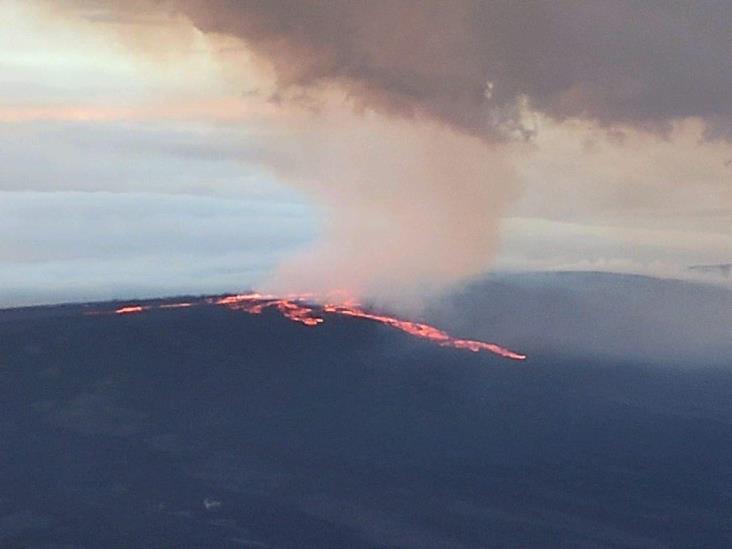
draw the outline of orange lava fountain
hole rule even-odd
[[[509,359],[521,361],[526,359],[525,355],[517,353],[494,343],[456,338],[437,328],[427,324],[398,319],[394,317],[367,312],[360,304],[352,300],[340,299],[338,304],[329,303],[318,305],[309,304],[314,300],[312,295],[296,295],[278,296],[250,293],[211,299],[197,303],[170,303],[159,305],[132,305],[119,308],[113,312],[120,315],[141,313],[153,309],[165,309],[182,308],[206,304],[226,307],[232,310],[241,311],[251,314],[261,314],[265,309],[272,308],[277,310],[285,317],[295,322],[312,327],[324,323],[327,314],[345,316],[378,322],[417,337],[429,340],[441,346],[469,350],[473,352],[489,352]]]

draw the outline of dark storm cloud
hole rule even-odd
[[[609,126],[620,122],[663,132],[674,119],[699,116],[709,124],[708,137],[729,137],[732,109],[732,2],[699,2],[528,2],[456,0],[448,2],[407,0],[395,1],[330,1],[282,0],[263,2],[228,0],[174,0],[155,4],[186,14],[200,30],[238,36],[275,67],[281,94],[334,82],[346,88],[356,102],[384,112],[432,117],[462,131],[488,137],[532,131],[520,115],[522,101],[528,101],[528,106],[558,119],[586,118]],[[90,3],[128,12],[121,3],[110,0]]]

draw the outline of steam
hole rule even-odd
[[[259,155],[281,178],[306,192],[326,211],[322,237],[315,245],[285,262],[267,284],[266,291],[326,294],[330,291],[339,290],[361,298],[410,300],[486,270],[497,245],[497,225],[501,213],[516,191],[517,182],[511,167],[499,147],[488,147],[479,139],[459,133],[430,121],[389,118],[373,113],[356,114],[343,107],[330,107],[315,113],[300,113],[289,118],[294,136],[288,140],[261,141]]]
[[[275,81],[268,100],[280,107],[279,122],[287,125],[289,137],[276,139],[261,136],[246,158],[269,166],[282,179],[306,191],[327,213],[321,242],[284,264],[269,283],[269,291],[324,292],[343,289],[362,298],[436,290],[486,270],[497,245],[497,227],[503,210],[520,188],[503,148],[505,143],[534,135],[533,112],[552,120],[580,119],[605,126],[620,125],[663,132],[676,121],[695,116],[705,123],[707,138],[725,137],[726,121],[731,120],[732,69],[729,27],[732,11],[728,3],[709,4],[702,11],[665,3],[554,2],[550,3],[403,0],[375,2],[286,0],[241,2],[229,0],[78,0],[64,4],[93,19],[127,24],[140,13],[162,13],[174,19],[185,17],[203,34],[240,39],[272,73]]]
[[[135,4],[134,10],[116,2],[77,2],[81,14],[99,21],[119,21],[128,36],[130,17],[156,6],[177,22],[182,12],[202,31],[241,38],[260,59],[274,69],[275,80],[270,92],[256,93],[250,100],[277,112],[268,121],[277,131],[257,133],[242,149],[242,158],[266,166],[281,180],[304,192],[323,211],[320,241],[285,261],[259,289],[275,293],[312,293],[325,296],[337,290],[363,300],[398,302],[412,306],[423,297],[486,270],[496,250],[499,219],[507,204],[517,193],[517,179],[501,145],[472,125],[462,81],[451,82],[439,73],[425,78],[426,93],[432,85],[447,86],[436,102],[387,94],[390,83],[343,76],[323,73],[330,53],[282,40],[263,27],[291,20],[285,12],[284,20],[250,12],[260,10],[258,3],[186,2]],[[388,44],[388,35],[377,38],[388,50],[373,53],[391,58],[418,53],[414,45],[408,47],[402,40]],[[337,21],[325,21],[303,14],[308,34],[321,24],[328,28]],[[422,21],[428,28],[411,29],[414,38],[431,29],[438,21],[431,16]],[[484,81],[476,91],[479,100],[485,102]],[[445,68],[459,61],[442,56]],[[333,15],[350,8],[345,4],[334,7]],[[368,23],[376,31],[381,17]],[[149,34],[150,26],[143,26],[138,33]],[[441,43],[433,44],[436,55]],[[447,16],[452,10],[438,9]],[[400,10],[395,2],[390,8]]]
[[[698,9],[667,2],[524,2],[490,2],[479,0],[354,0],[272,0],[268,2],[220,0],[150,0],[174,14],[184,14],[200,31],[239,38],[276,72],[279,98],[330,85],[346,91],[356,105],[390,115],[431,119],[490,141],[531,134],[534,130],[523,114],[527,106],[555,119],[579,118],[607,125],[622,124],[665,131],[672,122],[693,116],[705,120],[709,137],[723,137],[725,125],[732,119],[732,66],[730,26],[732,22],[732,3],[711,2]],[[141,12],[140,0],[77,0],[87,6],[106,7],[122,18]]]

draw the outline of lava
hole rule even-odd
[[[287,296],[283,298],[277,298],[256,293],[230,296],[213,301],[217,305],[222,305],[234,310],[240,310],[252,314],[260,314],[265,308],[276,308],[282,315],[291,320],[309,326],[315,326],[324,322],[324,318],[317,315],[312,307],[305,305],[303,296]]]
[[[119,315],[134,314],[143,312],[149,309],[149,307],[135,306],[127,306],[120,308],[116,309],[114,312]]]
[[[474,340],[458,339],[435,327],[423,323],[419,323],[403,320],[388,316],[369,313],[358,307],[325,305],[323,309],[327,312],[375,321],[403,331],[414,336],[430,340],[441,346],[469,350],[475,352],[486,351],[515,360],[525,360],[527,357],[496,344]]]
[[[311,304],[315,301],[314,296],[308,294],[300,295],[275,296],[256,293],[249,293],[210,299],[197,303],[189,302],[154,305],[130,305],[116,309],[114,313],[120,315],[141,313],[153,309],[167,309],[184,308],[205,304],[225,307],[232,310],[245,312],[249,314],[260,314],[266,309],[275,309],[287,319],[311,327],[324,323],[327,315],[337,315],[377,322],[419,338],[431,341],[440,346],[468,350],[474,352],[489,352],[509,359],[522,361],[526,359],[526,355],[515,352],[497,344],[475,340],[455,338],[446,332],[428,324],[399,319],[395,317],[367,312],[358,302],[340,297],[337,303],[328,303],[321,305]]]
[[[487,351],[514,360],[525,360],[527,357],[496,344],[481,341],[455,338],[444,331],[427,324],[403,320],[394,317],[370,313],[361,308],[359,304],[352,300],[344,300],[343,304],[325,304],[321,308],[324,313],[353,317],[378,322],[420,338],[427,339],[441,346],[469,350],[473,352]],[[289,319],[310,326],[314,326],[325,322],[325,317],[316,314],[314,308],[306,304],[307,296],[288,296],[281,298],[256,293],[231,296],[215,301],[216,304],[258,315],[266,308],[274,307]]]

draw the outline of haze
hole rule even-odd
[[[57,3],[5,0],[0,5],[5,30],[0,38],[0,228],[0,305],[231,290],[248,287],[325,291],[336,288],[386,300],[449,288],[490,271],[597,270],[675,277],[699,276],[689,266],[729,264],[732,229],[732,148],[729,144],[732,83],[729,25],[732,9],[720,2],[700,11],[647,2],[632,18],[633,4],[588,3],[574,10],[570,4],[385,3],[380,11],[358,3],[244,3],[183,1],[166,3],[92,0]],[[726,278],[703,275],[723,284]]]

